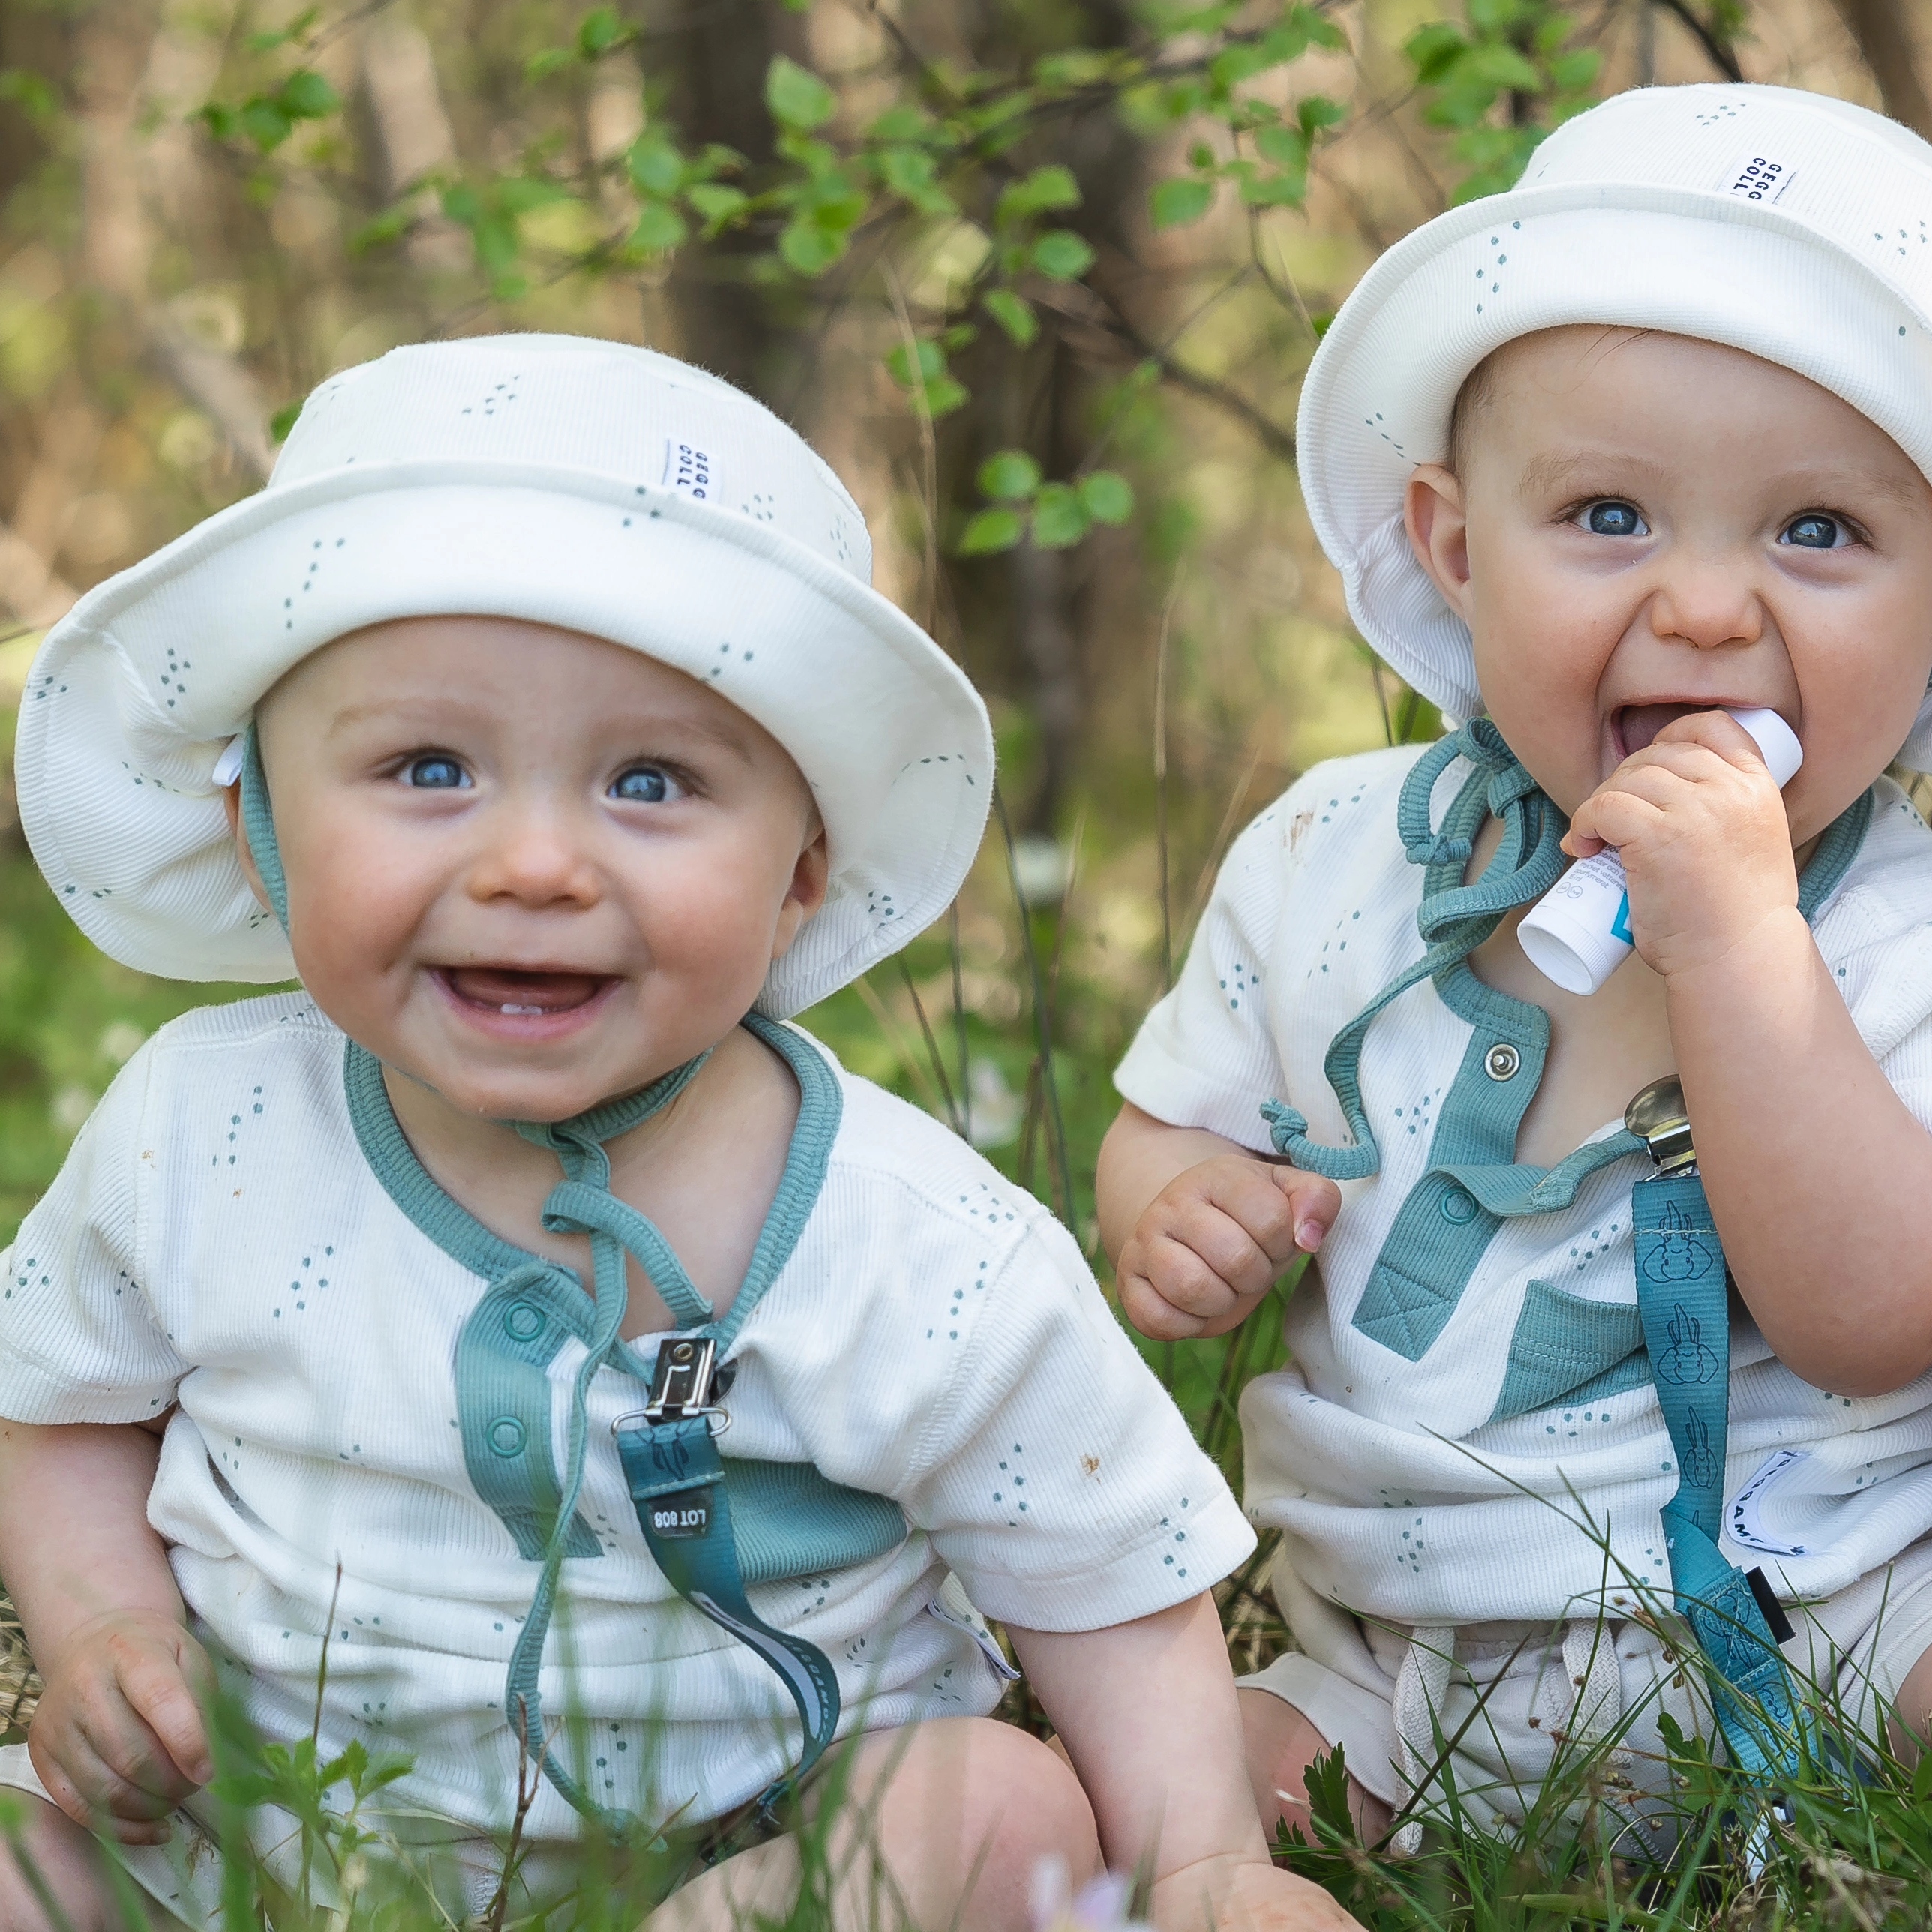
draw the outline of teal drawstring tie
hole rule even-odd
[[[1560,876],[1566,862],[1559,845],[1567,822],[1514,756],[1492,721],[1478,717],[1429,748],[1408,773],[1399,796],[1398,830],[1410,862],[1427,868],[1417,923],[1427,950],[1397,974],[1334,1036],[1324,1058],[1324,1070],[1354,1144],[1333,1148],[1309,1139],[1307,1117],[1292,1106],[1271,1100],[1261,1108],[1276,1150],[1299,1168],[1338,1180],[1364,1179],[1378,1172],[1381,1156],[1360,1091],[1358,1064],[1369,1026],[1384,1007],[1414,985],[1452,969],[1493,932],[1508,910],[1540,896]],[[1504,834],[1497,851],[1476,883],[1461,884],[1478,829],[1490,814],[1502,820]],[[1438,829],[1431,822],[1432,794],[1438,778],[1460,758],[1474,767]],[[1634,1139],[1600,1160],[1635,1150]]]

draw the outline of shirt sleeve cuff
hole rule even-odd
[[[1197,1513],[1191,1513],[1183,1532],[1164,1522],[1144,1540],[1098,1565],[1076,1558],[1058,1570],[1021,1574],[981,1564],[940,1550],[966,1584],[974,1604],[987,1616],[1028,1629],[1069,1634],[1102,1629],[1149,1616],[1195,1598],[1233,1571],[1255,1549],[1258,1538],[1231,1491],[1218,1484],[1219,1492]]]
[[[1177,1060],[1144,1028],[1116,1070],[1113,1083],[1123,1097],[1155,1118],[1173,1126],[1204,1129],[1264,1154],[1274,1152],[1272,1138],[1260,1111],[1262,1101],[1281,1096],[1259,1092],[1250,1086],[1229,1087],[1198,1067]]]

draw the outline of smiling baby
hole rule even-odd
[[[795,434],[728,385],[643,349],[532,336],[411,347],[331,379],[306,404],[268,488],[86,598],[41,647],[23,710],[18,765],[23,820],[49,882],[104,949],[151,972],[301,983],[300,990],[187,1015],[129,1061],[6,1258],[0,1332],[0,1565],[46,1683],[27,1745],[0,1751],[0,1780],[26,1796],[24,1854],[0,1859],[0,1931],[118,1924],[88,1826],[113,1840],[160,1921],[225,1923],[206,1696],[220,1682],[263,1737],[407,1760],[360,1820],[460,1919],[508,1884],[512,1913],[564,1913],[600,1846],[660,1874],[668,1923],[719,1928],[786,1911],[801,1868],[794,1826],[831,1790],[837,1922],[1021,1926],[1036,1862],[1149,1866],[1160,1923],[1339,1925],[1326,1895],[1270,1868],[1242,1763],[1238,1698],[1209,1588],[1251,1549],[1253,1534],[1052,1216],[933,1120],[843,1070],[788,1018],[888,958],[952,900],[978,847],[994,774],[986,712],[957,668],[867,581],[868,543],[850,496]],[[1066,1751],[989,1717],[1010,1672],[979,1612],[1002,1617]],[[291,1816],[264,1804],[249,1822],[269,1885],[328,1886]]]

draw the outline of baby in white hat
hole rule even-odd
[[[838,1792],[836,1916],[855,1923],[884,1886],[917,1924],[1022,1925],[1034,1868],[1052,1853],[1076,1877],[1151,1857],[1158,1922],[1342,1924],[1325,1895],[1270,1868],[1240,1759],[1239,1709],[1209,1586],[1248,1554],[1253,1534],[1049,1214],[934,1121],[842,1070],[788,1017],[887,957],[949,904],[976,849],[993,775],[986,712],[957,668],[868,583],[869,545],[851,499],[798,436],[729,386],[648,350],[528,336],[408,348],[334,378],[309,400],[268,488],[87,596],[43,645],[23,703],[17,769],[23,824],[46,877],[85,930],[117,958],[178,977],[302,981],[300,990],[196,1012],[162,1030],[128,1063],[0,1270],[0,1565],[46,1683],[27,1745],[0,1751],[0,1782],[29,1798],[25,1843],[72,1932],[118,1923],[86,1823],[112,1839],[162,1919],[224,1923],[206,1694],[218,1681],[261,1736],[408,1760],[359,1816],[400,1858],[358,1880],[311,1858],[293,1818],[264,1804],[248,1826],[272,1882],[382,1888],[410,1869],[457,1918],[487,1910],[515,1826],[514,1913],[555,1902],[615,1846],[657,1871],[680,1924],[782,1915],[799,1871],[794,1806]],[[988,1717],[1010,1672],[980,1612],[1004,1619],[1067,1755]],[[44,1898],[10,1857],[0,1871],[0,1928],[44,1926]]]
[[[1552,134],[1516,190],[1440,217],[1389,251],[1342,308],[1307,376],[1298,436],[1309,510],[1365,638],[1451,719],[1449,736],[1319,766],[1262,815],[1233,847],[1178,986],[1150,1016],[1116,1076],[1126,1102],[1102,1156],[1100,1221],[1132,1318],[1159,1336],[1221,1332],[1243,1318],[1297,1254],[1318,1252],[1288,1304],[1289,1366],[1250,1384],[1242,1406],[1249,1514],[1282,1535],[1274,1587],[1298,1645],[1242,1690],[1257,1798],[1294,1822],[1312,1755],[1342,1745],[1364,1822],[1412,1846],[1452,1779],[1462,1817],[1514,1825],[1556,1765],[1596,1754],[1625,1846],[1670,1843],[1661,1716],[1709,1736],[1760,1792],[1818,1754],[1816,1697],[1914,1751],[1932,1708],[1932,838],[1887,767],[1932,768],[1932,149],[1872,113],[1792,91],[1712,85],[1623,94]],[[1516,927],[1573,857],[1617,852],[1628,886],[1610,914],[1636,952],[1592,995],[1561,990],[1530,963]],[[1771,710],[1798,736],[1803,764],[1783,794],[1734,713]],[[1691,1624],[1699,1669],[1653,1623],[1675,1607]]]

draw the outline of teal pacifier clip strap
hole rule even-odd
[[[1708,1662],[1709,1685],[1718,1723],[1734,1764],[1748,1777],[1790,1776],[1798,1769],[1801,1735],[1790,1678],[1775,1634],[1748,1577],[1721,1555],[1717,1539],[1722,1523],[1729,1387],[1728,1312],[1724,1256],[1700,1180],[1694,1172],[1658,1174],[1634,1185],[1632,1206],[1638,1306],[1657,1394],[1677,1459],[1679,1486],[1661,1513],[1673,1592]]]
[[[713,1439],[709,1402],[712,1348],[710,1340],[679,1337],[662,1342],[650,1409],[616,1428],[615,1440],[638,1521],[654,1559],[680,1597],[760,1657],[781,1678],[797,1708],[802,1730],[802,1753],[792,1772],[768,1787],[759,1800],[761,1808],[775,1805],[816,1762],[836,1734],[842,1709],[836,1676],[825,1654],[808,1640],[772,1627],[758,1616],[748,1600],[737,1559],[722,1466]]]

